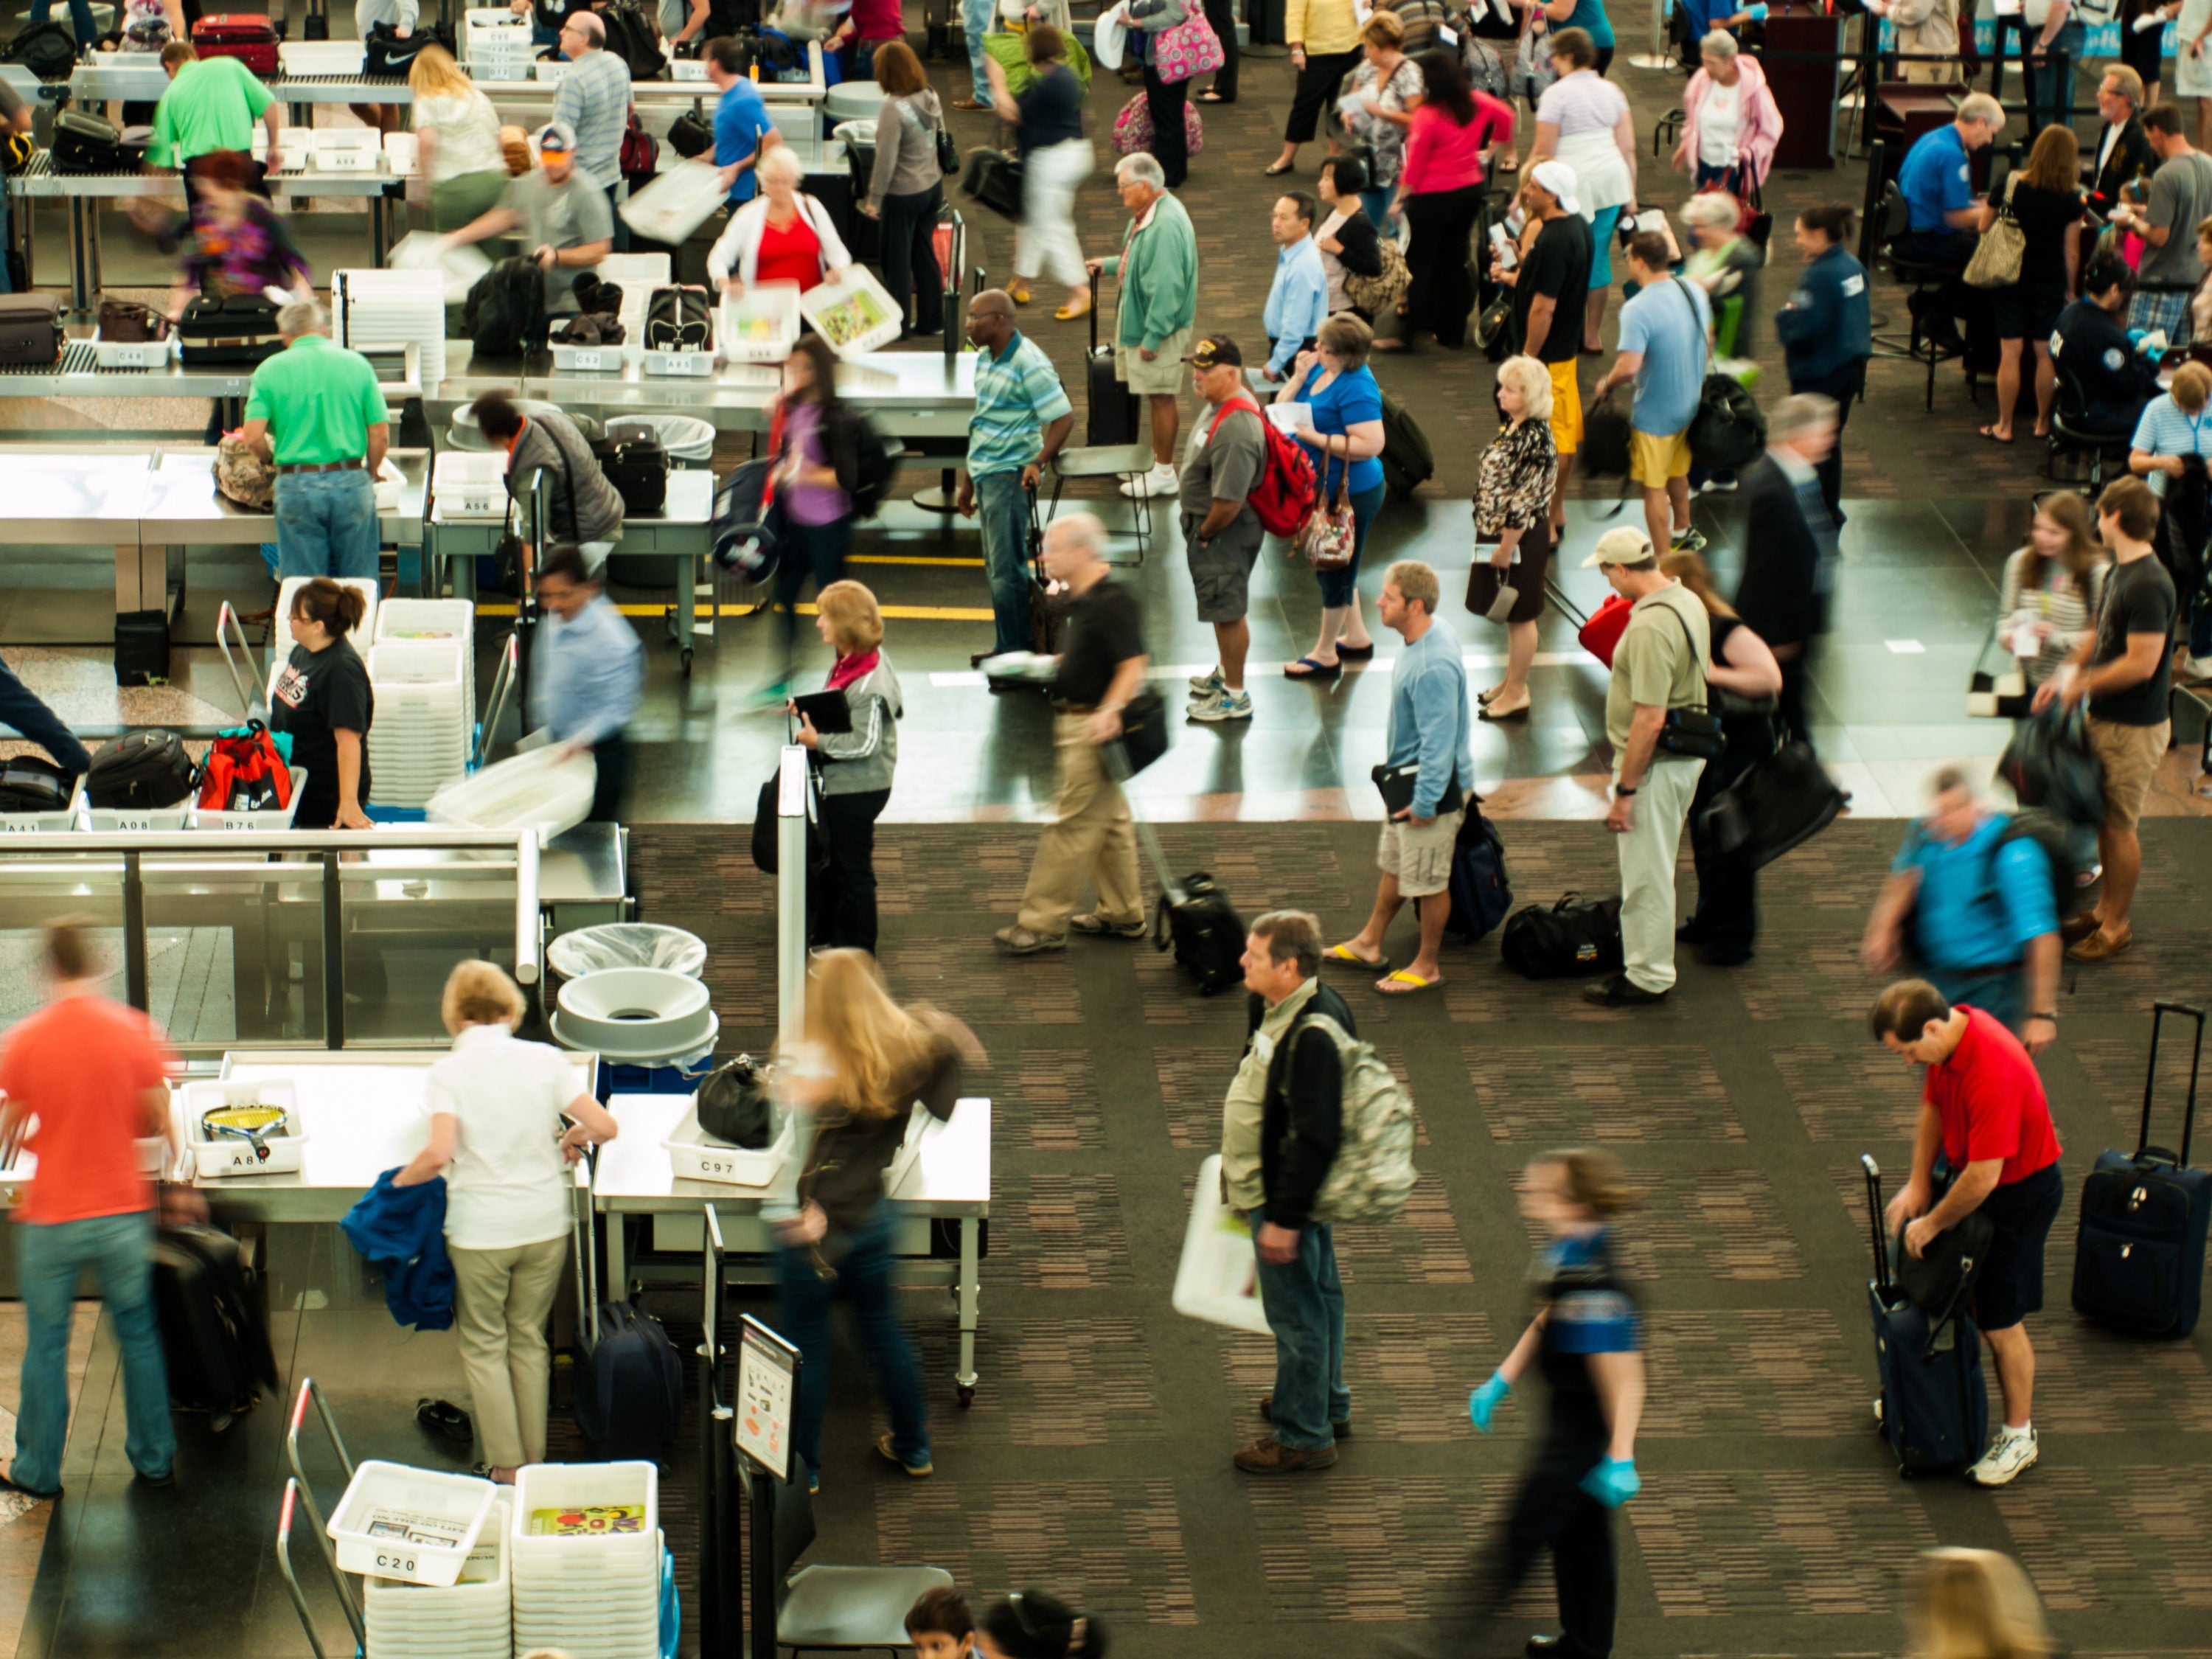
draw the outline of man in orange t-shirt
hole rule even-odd
[[[0,1469],[0,1486],[42,1498],[58,1496],[69,1407],[66,1364],[76,1286],[87,1267],[95,1270],[121,1357],[126,1405],[126,1454],[141,1480],[168,1486],[175,1442],[152,1285],[155,1190],[139,1169],[136,1140],[168,1133],[170,1095],[166,1082],[179,1063],[164,1035],[148,1017],[102,994],[82,931],[66,921],[46,930],[49,1003],[0,1038],[0,1085],[8,1120],[36,1119],[27,1146],[38,1162],[16,1214],[21,1286],[27,1326],[15,1457]]]

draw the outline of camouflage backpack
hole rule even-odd
[[[247,445],[242,437],[234,433],[224,434],[220,440],[215,465],[215,482],[217,491],[237,506],[260,512],[273,512],[273,495],[276,474],[274,466]]]
[[[1418,1179],[1412,1156],[1414,1138],[1413,1105],[1407,1092],[1370,1043],[1353,1039],[1331,1017],[1308,1012],[1295,1024],[1324,1031],[1337,1046],[1342,1070],[1342,1133],[1337,1154],[1312,1204],[1311,1217],[1317,1222],[1383,1222],[1395,1219],[1402,1211]]]

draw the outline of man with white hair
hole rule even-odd
[[[588,7],[578,7],[563,20],[559,44],[571,61],[561,80],[554,101],[553,120],[566,124],[575,135],[576,167],[591,184],[604,191],[611,211],[622,183],[618,155],[632,101],[629,65],[617,54],[606,51],[605,24]],[[625,228],[617,216],[613,222],[617,250],[627,246]]]
[[[305,300],[282,307],[276,319],[284,349],[253,370],[242,431],[246,442],[276,466],[275,507],[279,579],[292,576],[375,579],[379,573],[380,541],[373,482],[388,447],[389,415],[373,368],[362,356],[331,342],[329,314],[319,302]]]
[[[445,238],[455,246],[518,232],[523,246],[544,274],[544,304],[548,313],[575,309],[573,286],[576,271],[598,266],[614,248],[616,219],[606,195],[584,175],[579,158],[579,141],[572,129],[557,118],[539,131],[539,167],[509,183],[499,205]]]
[[[1907,209],[1907,230],[1893,240],[1893,252],[1910,260],[1964,270],[1977,246],[1984,207],[1973,193],[1971,153],[1988,147],[2003,130],[2007,120],[2002,104],[1986,94],[1972,93],[1960,102],[1953,122],[1924,134],[1907,150],[1896,182]],[[1961,276],[1954,276],[1929,301],[1916,291],[1908,302],[1923,332],[1947,349],[1963,349],[1956,324],[1967,293]]]
[[[1824,630],[1838,554],[1837,534],[1826,508],[1817,470],[1837,441],[1837,404],[1824,395],[1808,393],[1783,398],[1768,416],[1768,451],[1743,469],[1741,480],[1747,513],[1743,573],[1732,603],[1744,623],[1771,648],[1784,675],[1777,716],[1790,739],[1812,742],[1804,704],[1806,659],[1814,638]]]
[[[1190,349],[1194,327],[1198,279],[1198,255],[1194,231],[1182,204],[1170,193],[1160,161],[1147,153],[1125,156],[1115,168],[1116,191],[1133,218],[1120,255],[1086,261],[1090,270],[1121,278],[1113,346],[1116,378],[1147,401],[1154,465],[1146,475],[1122,484],[1123,494],[1161,497],[1176,495],[1179,483],[1174,460],[1183,358]]]
[[[1595,252],[1591,231],[1574,197],[1576,176],[1570,165],[1553,159],[1535,165],[1522,184],[1522,198],[1527,216],[1536,224],[1536,235],[1516,266],[1508,270],[1493,252],[1492,276],[1514,289],[1514,320],[1522,353],[1546,365],[1553,388],[1551,425],[1558,457],[1557,482],[1550,509],[1553,540],[1565,529],[1565,492],[1583,426],[1577,375],[1581,319]]]
[[[994,934],[1000,949],[1017,957],[1065,949],[1068,930],[1100,937],[1142,939],[1147,929],[1129,807],[1101,751],[1121,735],[1121,711],[1144,685],[1147,667],[1137,595],[1115,580],[1104,559],[1105,532],[1095,515],[1082,512],[1054,519],[1043,537],[1042,559],[1048,576],[1068,590],[1060,654],[1053,693],[1057,771],[1054,817],[1036,854],[1016,923]],[[1095,888],[1097,901],[1091,912],[1074,915],[1074,905],[1086,881]]]

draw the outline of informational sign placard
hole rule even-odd
[[[777,1479],[790,1480],[791,1436],[800,1358],[797,1349],[750,1315],[741,1319],[734,1437],[735,1447]]]

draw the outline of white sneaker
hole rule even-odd
[[[1150,471],[1136,478],[1124,481],[1120,486],[1121,492],[1130,498],[1147,497],[1159,498],[1175,495],[1180,487],[1177,471],[1172,464],[1156,464]]]
[[[1202,674],[1190,677],[1188,683],[1194,698],[1211,696],[1221,690],[1224,684],[1221,668],[1217,665]]]
[[[2184,668],[2185,677],[2196,681],[2212,680],[2212,657],[2191,656],[2185,659]]]
[[[1978,1461],[1965,1472],[1970,1483],[1984,1487],[1996,1487],[2008,1483],[2037,1462],[2039,1452],[2036,1435],[2032,1428],[2022,1433],[2001,1429],[1997,1438]]]
[[[1252,719],[1255,711],[1250,694],[1243,691],[1231,692],[1224,686],[1206,697],[1194,699],[1187,709],[1187,718],[1212,723]]]

